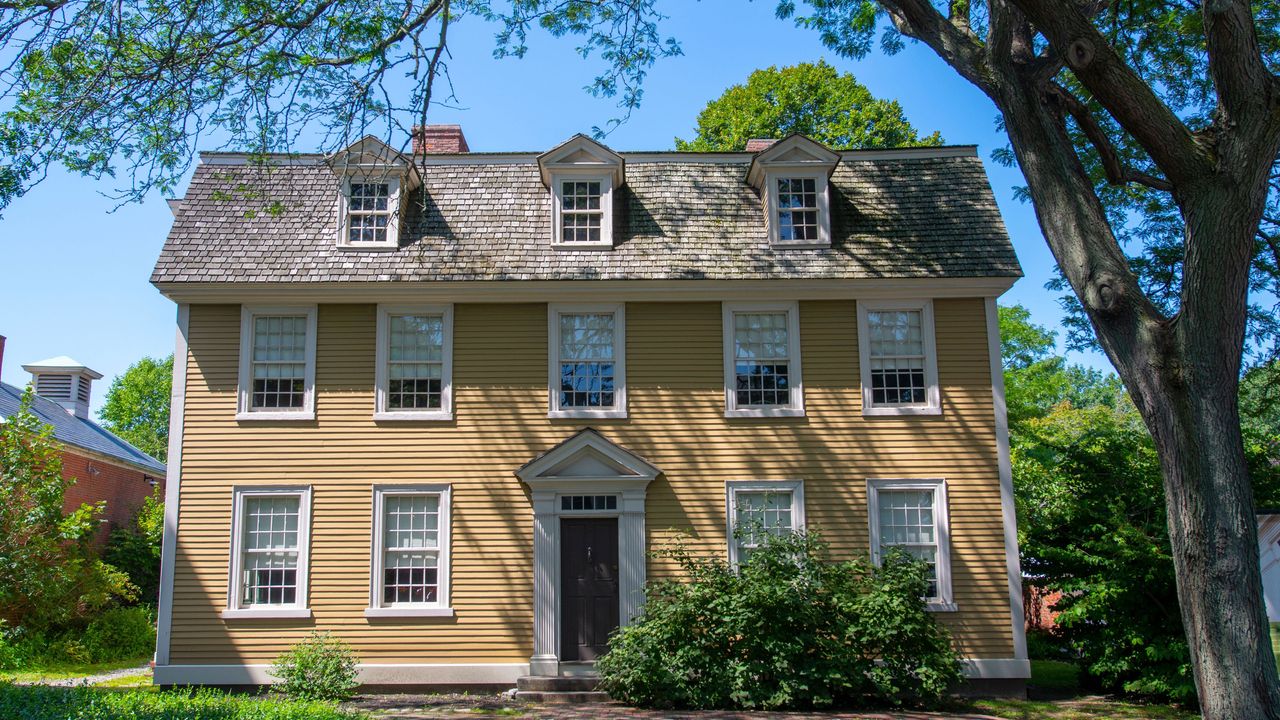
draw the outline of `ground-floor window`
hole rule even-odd
[[[952,601],[949,556],[949,530],[945,481],[936,479],[873,479],[868,482],[868,507],[873,561],[878,565],[887,549],[898,548],[923,561],[928,567],[928,587],[925,600],[939,609],[951,609]]]
[[[306,607],[307,552],[309,536],[310,487],[273,487],[269,488],[236,488],[233,493],[234,506],[231,580],[228,597],[228,611],[248,611]]]
[[[729,558],[731,563],[736,564],[745,561],[767,536],[793,532],[804,526],[803,482],[799,481],[729,481],[726,486]]]
[[[448,551],[450,490],[448,486],[389,486],[375,488],[371,609],[403,610],[408,611],[448,608],[448,580],[449,572]]]

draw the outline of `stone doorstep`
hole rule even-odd
[[[599,677],[593,676],[523,676],[517,679],[516,699],[533,703],[563,705],[568,704],[603,703],[609,701],[608,695],[597,689]]]

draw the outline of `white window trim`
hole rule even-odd
[[[722,303],[723,349],[725,396],[725,417],[801,417],[805,416],[802,371],[799,308],[798,301],[763,303]],[[785,406],[738,408],[736,401],[736,383],[734,343],[734,315],[738,313],[775,312],[787,312],[790,396],[790,403]]]
[[[627,417],[626,375],[626,328],[624,303],[602,304],[579,304],[549,303],[548,308],[548,417],[561,419],[568,418],[591,418],[602,419]],[[560,314],[600,314],[613,313],[615,326],[614,339],[615,402],[613,408],[561,408],[559,404],[560,378]]]
[[[312,614],[308,606],[309,588],[309,565],[311,502],[312,493],[310,485],[304,486],[240,486],[232,488],[233,494],[229,570],[226,607],[219,615],[224,619],[244,619],[248,618],[269,619],[310,618]],[[299,500],[297,584],[295,603],[290,605],[244,606],[241,601],[240,578],[244,552],[243,545],[245,541],[243,524],[245,499],[249,497],[263,497],[280,495],[298,496]]]
[[[553,248],[570,249],[613,249],[613,177],[609,172],[594,169],[558,170],[552,174],[551,190],[552,212],[552,234],[551,243]],[[570,180],[580,182],[601,182],[601,240],[597,242],[562,242],[562,208],[563,182]]]
[[[734,536],[737,504],[737,493],[742,492],[790,492],[792,496],[792,532],[802,530],[805,526],[804,480],[730,480],[725,482],[726,488],[726,533],[729,563],[736,566],[739,562],[737,543]]]
[[[307,421],[315,419],[315,376],[316,354],[317,305],[293,306],[256,306],[242,305],[241,319],[237,409],[236,420],[286,420]],[[307,320],[306,331],[304,385],[304,404],[302,408],[294,411],[269,410],[252,410],[252,365],[254,318],[261,315],[304,315]]]
[[[931,299],[898,300],[857,300],[858,341],[861,384],[862,415],[869,416],[941,415],[940,390],[938,376],[933,304]],[[891,311],[895,310],[921,310],[921,327],[925,361],[926,405],[913,407],[899,406],[886,406],[876,407],[872,405],[872,383],[868,311]]]
[[[927,598],[927,609],[931,611],[954,612],[958,609],[953,597],[950,557],[949,509],[946,480],[941,478],[927,479],[874,478],[867,480],[867,501],[871,558],[874,565],[879,566],[881,562],[881,551],[878,507],[880,490],[931,490],[934,494],[934,515],[938,549],[937,568],[938,598]]]
[[[371,553],[370,604],[364,613],[366,617],[452,617],[455,613],[450,604],[451,555],[450,550],[451,528],[451,484],[427,484],[423,485],[379,485],[374,487]],[[437,601],[432,603],[397,604],[389,606],[383,604],[382,592],[384,553],[383,512],[385,495],[416,495],[435,495],[439,497],[437,581]]]
[[[830,247],[832,234],[828,174],[827,170],[797,169],[788,169],[781,167],[766,170],[765,181],[768,211],[767,222],[771,246],[797,249]],[[778,198],[777,180],[784,179],[814,179],[817,198],[818,230],[818,240],[784,241],[780,239],[780,228],[777,220],[778,214],[777,202]]]
[[[395,176],[363,176],[357,175],[343,178],[339,197],[338,247],[344,249],[371,250],[380,250],[397,249],[399,245],[398,233],[401,205],[401,190],[402,184],[400,178]],[[349,241],[348,224],[350,213],[350,196],[352,183],[388,183],[388,216],[386,240],[380,243],[353,243]]]
[[[452,386],[453,342],[453,305],[385,305],[379,304],[376,323],[375,380],[375,421],[448,421],[453,419]],[[388,368],[390,336],[389,322],[392,315],[432,315],[441,316],[443,320],[442,340],[443,344],[441,406],[438,410],[387,410],[389,388],[389,372]]]

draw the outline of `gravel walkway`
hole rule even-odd
[[[84,685],[92,685],[109,680],[124,677],[141,674],[149,669],[149,663],[144,663],[139,666],[120,669],[93,675],[83,676],[61,679],[46,679],[20,682],[15,684],[34,685],[44,685],[58,687],[74,687]]]

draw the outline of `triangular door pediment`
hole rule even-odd
[[[660,473],[658,469],[636,454],[609,440],[593,429],[583,430],[534,459],[516,471],[518,478],[531,485],[535,485],[563,480],[574,481],[587,480],[650,481]]]

